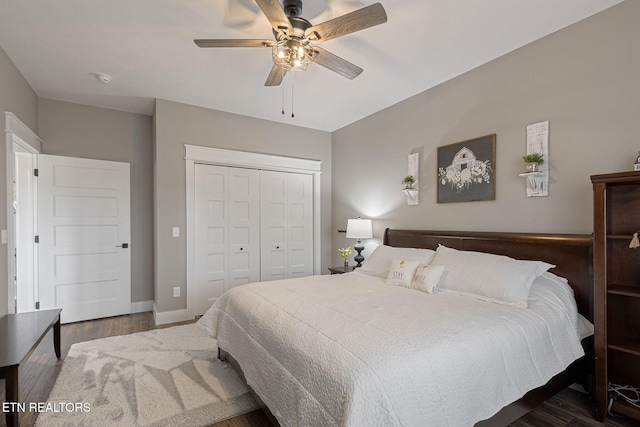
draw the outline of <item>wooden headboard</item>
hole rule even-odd
[[[544,234],[522,233],[443,231],[387,229],[384,235],[384,244],[391,246],[436,249],[439,244],[455,249],[485,252],[508,256],[516,259],[544,261],[557,266],[549,271],[560,276],[567,278],[575,293],[579,312],[589,320],[593,322],[593,298],[592,235],[566,234]]]

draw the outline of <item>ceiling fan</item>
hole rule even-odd
[[[300,17],[302,10],[302,0],[283,0],[283,6],[276,0],[255,0],[258,5],[273,27],[274,40],[264,39],[194,39],[195,45],[204,48],[239,47],[272,47],[273,65],[264,86],[279,86],[289,70],[297,71],[306,69],[314,62],[349,79],[357,77],[363,69],[315,45],[339,37],[387,22],[386,12],[379,2],[314,26],[305,19]]]

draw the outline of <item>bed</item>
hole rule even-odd
[[[592,295],[591,236],[579,235],[453,232],[386,229],[381,250],[376,249],[363,268],[352,273],[249,284],[226,292],[197,323],[203,330],[218,340],[220,358],[231,361],[265,407],[273,422],[284,426],[437,425],[448,426],[481,425],[506,425],[551,395],[585,376],[584,339],[592,333]],[[524,296],[493,284],[488,292],[473,290],[473,296],[454,286],[462,269],[465,282],[482,284],[485,271],[495,272],[491,280],[497,283],[511,278],[513,271],[532,277]],[[405,286],[400,275],[390,274],[399,269],[411,268],[411,277],[428,277],[435,270],[445,270],[432,293]],[[494,267],[493,262],[507,262],[509,274],[502,275],[503,267]],[[472,268],[455,269],[459,259]]]

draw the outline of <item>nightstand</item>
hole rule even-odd
[[[345,267],[346,266],[341,266],[339,267],[332,267],[328,268],[332,275],[335,274],[342,274],[347,272],[351,272],[357,267],[353,266],[349,266]]]

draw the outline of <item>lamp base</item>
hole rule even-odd
[[[356,268],[361,267],[364,260],[365,259],[361,252],[365,249],[360,240],[359,239],[356,245],[354,245],[354,249],[356,250],[357,254],[354,258],[354,259],[357,263],[358,264],[354,267]]]

